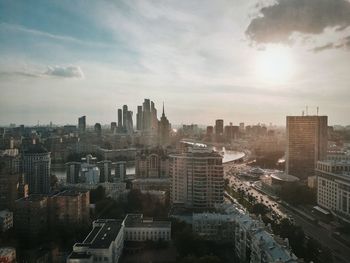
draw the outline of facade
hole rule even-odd
[[[217,121],[216,119],[215,126],[215,134],[218,136],[222,136],[224,133],[224,121],[222,119],[218,119]]]
[[[226,214],[210,213],[194,213],[192,217],[192,226],[193,232],[197,234],[203,238],[207,240],[224,241],[230,241],[234,240],[235,220],[234,216]]]
[[[118,161],[120,162],[113,163],[113,164],[115,168],[115,179],[117,180],[124,181],[126,178],[126,162],[124,161]]]
[[[112,177],[111,173],[112,169],[112,162],[107,160],[105,160],[97,163],[97,165],[100,171],[100,181],[101,183],[106,182],[110,182],[112,181]]]
[[[23,151],[23,171],[25,175],[25,183],[28,184],[30,194],[48,194],[50,191],[50,177],[51,159],[50,154],[42,145],[38,144],[33,144]]]
[[[18,233],[24,236],[30,237],[34,237],[40,234],[41,232],[46,230],[48,225],[47,215],[48,207],[48,201],[46,196],[40,195],[30,195],[27,197],[16,200],[15,204],[14,219],[14,225],[17,232]]]
[[[319,161],[317,164],[316,174],[317,178],[317,202],[319,206],[328,210],[341,219],[345,221],[350,222],[350,161],[341,161],[337,162],[329,161]]]
[[[160,240],[169,241],[171,240],[171,222],[167,221],[154,221],[153,218],[144,218],[142,214],[128,214],[125,218],[123,222],[125,233],[125,241],[144,241],[151,240],[156,241]]]
[[[50,195],[48,199],[48,212],[49,220],[50,224],[74,224],[85,223],[89,222],[90,214],[90,198],[89,191],[84,191],[67,190]]]
[[[83,117],[78,118],[78,129],[80,133],[84,133],[86,130],[86,116],[81,116]]]
[[[1,211],[0,212],[0,230],[1,232],[5,232],[13,227],[13,212],[11,212],[8,210],[3,210]]]
[[[74,184],[79,183],[80,171],[80,167],[81,163],[79,162],[69,162],[65,164],[66,168],[66,182],[70,184]]]
[[[158,127],[159,131],[158,132],[159,140],[159,144],[162,145],[168,145],[170,142],[170,134],[171,126],[169,122],[169,121],[165,115],[164,108],[164,103],[163,106],[163,110],[162,115],[159,122]]]
[[[302,180],[307,180],[307,176],[314,176],[317,161],[326,159],[327,149],[327,138],[328,116],[287,116],[287,139],[286,162],[286,173],[293,175]]]
[[[166,152],[161,148],[156,148],[154,149],[147,149],[143,150],[136,155],[136,163],[135,170],[137,178],[169,178],[169,159]]]
[[[190,151],[186,153],[170,155],[169,167],[171,182],[170,198],[173,205],[183,206],[188,208],[201,209],[213,208],[217,204],[221,204],[223,200],[224,184],[223,173],[222,156],[216,152],[212,152],[206,148],[199,148],[191,148]]]
[[[123,248],[124,244],[124,226],[122,225],[120,220],[106,219],[100,219],[93,222],[93,228],[91,231],[82,243],[76,243],[73,247],[73,251],[68,257],[66,263],[93,263],[102,262],[117,263],[122,253]]]
[[[98,167],[96,165],[96,158],[91,155],[87,155],[86,158],[82,158],[83,164],[82,162],[80,168],[80,172],[81,178],[80,176],[80,181],[87,184],[98,184],[100,181],[100,171]]]

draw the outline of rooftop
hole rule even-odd
[[[128,214],[124,220],[124,223],[125,227],[144,227],[142,228],[149,227],[154,227],[167,228],[171,226],[171,222],[167,221],[154,221],[153,218],[143,218],[143,215],[141,214]]]

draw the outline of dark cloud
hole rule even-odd
[[[334,44],[333,43],[330,43],[326,44],[322,46],[320,46],[313,48],[313,51],[317,53],[318,52],[320,52],[328,49],[332,49],[334,48]]]
[[[261,8],[259,16],[252,19],[246,31],[246,33],[250,38],[253,41],[260,44],[269,43],[285,43],[289,41],[291,36],[295,31],[304,34],[320,34],[328,27],[334,27],[338,31],[342,31],[350,25],[350,2],[346,0],[279,0],[274,5]]]
[[[329,43],[325,45],[313,48],[314,53],[315,52],[318,52],[323,51],[329,49],[345,49],[350,50],[350,36],[348,36],[335,43]]]
[[[55,76],[55,77],[74,78],[83,78],[84,76],[84,75],[80,67],[78,66],[55,66],[53,67],[48,67],[48,69],[45,73],[45,75]]]

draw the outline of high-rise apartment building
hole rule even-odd
[[[101,136],[102,132],[102,128],[100,123],[96,123],[94,126],[94,130],[96,135],[99,137]]]
[[[140,131],[141,130],[142,130],[142,106],[138,106],[137,108],[136,121],[136,129]]]
[[[216,135],[220,135],[219,136],[223,135],[224,129],[224,121],[222,119],[218,119],[217,121],[216,119],[215,126],[215,131]]]
[[[79,118],[78,121],[78,128],[79,132],[84,133],[86,130],[86,116],[83,116]]]
[[[123,105],[123,128],[125,131],[127,128],[127,123],[128,111],[128,107],[127,105]]]
[[[66,168],[66,182],[70,184],[75,184],[79,183],[80,169],[81,162],[69,162],[65,164]]]
[[[308,176],[314,176],[317,161],[326,159],[327,150],[327,126],[328,116],[287,116],[287,139],[286,162],[286,173],[297,177],[303,180],[306,180]]]
[[[42,145],[38,144],[33,144],[23,151],[23,156],[22,154],[23,162],[23,171],[25,175],[25,182],[29,187],[29,192],[32,194],[46,194],[50,192],[50,174],[51,160],[50,153]]]
[[[213,208],[215,204],[219,204],[223,202],[224,183],[223,174],[222,156],[218,152],[213,152],[206,148],[201,147],[189,149],[186,153],[170,155],[169,168],[171,183],[171,189],[170,194],[172,204],[195,209],[204,209]]]

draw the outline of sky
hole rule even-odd
[[[350,124],[350,2],[346,0],[182,0],[175,1],[165,0],[56,0],[0,0],[0,126],[12,123],[28,125],[39,123],[76,124],[79,116],[86,115],[88,125],[98,122],[106,124],[116,120],[116,110],[126,103],[136,115],[136,106],[142,104],[144,97],[155,101],[159,114],[164,101],[166,115],[172,124],[214,124],[215,119],[223,119],[236,125],[240,122],[251,124],[262,123],[284,125],[286,115],[300,115],[308,104],[309,114],[316,114],[316,106],[320,114],[329,116],[329,124]]]

